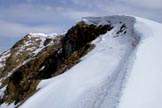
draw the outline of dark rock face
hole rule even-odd
[[[122,33],[126,34],[126,30],[127,28],[125,24],[123,24],[120,29],[117,33],[117,34]]]
[[[70,68],[77,63],[78,63],[80,58],[88,52],[95,46],[89,43],[100,35],[103,34],[112,29],[113,28],[109,25],[99,26],[93,25],[89,25],[83,22],[79,22],[66,33],[65,36],[59,36],[53,39],[46,39],[43,44],[46,46],[37,54],[33,56],[30,55],[30,58],[28,55],[28,60],[24,63],[21,62],[22,65],[17,68],[12,72],[10,76],[3,80],[2,79],[2,84],[3,86],[7,86],[7,88],[5,91],[5,95],[1,98],[1,103],[6,102],[8,103],[15,102],[15,104],[19,102],[23,102],[24,101],[34,93],[36,92],[36,88],[39,82],[43,79],[49,78],[55,76],[56,76],[64,72],[68,69]],[[18,43],[12,48],[16,49],[19,45],[19,43]],[[52,40],[53,44],[48,45]]]
[[[63,50],[65,57],[71,54],[73,51],[78,50],[88,43],[95,39],[97,37],[101,34],[103,34],[112,29],[113,28],[109,25],[102,26],[88,25],[87,24],[83,22],[79,22],[78,24],[70,29],[65,36],[66,37],[62,40],[64,41]]]

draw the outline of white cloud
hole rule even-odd
[[[146,18],[154,20],[160,22],[162,22],[162,0],[73,0],[74,3],[78,5],[88,6],[92,11],[90,12],[96,12],[98,16],[103,15],[108,15],[117,14],[132,15]]]
[[[157,9],[162,9],[162,0],[120,0],[122,1],[130,3],[133,5],[139,6],[144,8]]]
[[[72,21],[74,25],[74,23],[79,20],[83,17],[88,16],[96,16],[96,14],[92,12],[85,11],[72,9],[68,8],[64,8],[59,6],[58,7],[44,6],[38,6],[36,7],[32,5],[17,5],[19,6],[9,8],[5,10],[0,10],[0,24],[1,24],[0,28],[1,32],[0,31],[0,36],[22,36],[27,33],[32,32],[43,32],[47,33],[52,32],[56,32],[58,33],[65,32],[65,28],[71,27]]]
[[[93,16],[97,16],[98,15],[97,12],[91,11],[86,11],[72,10],[67,10],[66,12],[62,13],[63,16],[68,17],[68,18],[73,20],[76,21],[81,20],[82,17]]]
[[[8,8],[9,9],[0,10],[0,24],[1,24],[0,28],[1,32],[0,31],[0,36],[20,36],[23,34],[31,32],[60,32],[65,31],[65,28],[70,27],[73,21],[73,23],[74,23],[79,20],[83,17],[88,16],[102,16],[116,14],[128,14],[143,17],[145,17],[162,22],[162,8],[161,2],[162,0],[113,0],[72,0],[76,6],[75,9],[73,5],[70,7],[64,7],[60,5],[56,6],[44,5],[40,5],[24,4],[18,5]],[[76,7],[78,6],[82,6],[78,8],[76,8]],[[157,9],[161,9],[160,11],[157,11]],[[139,6],[141,7],[143,8],[139,8]]]
[[[105,6],[110,4],[114,2],[115,3],[119,3],[119,4],[123,2],[130,5],[135,5],[133,6],[139,7],[139,6],[143,8],[147,8],[158,9],[162,9],[162,0],[72,0],[75,4],[86,5],[90,7],[92,7],[96,5],[96,6],[105,5]]]
[[[31,26],[23,24],[12,22],[8,22],[0,20],[0,24],[1,24],[0,28],[1,32],[0,31],[0,36],[23,36],[27,34],[27,33],[34,32],[40,32],[49,33],[56,32],[56,33],[60,32],[60,28],[48,25],[35,26]]]

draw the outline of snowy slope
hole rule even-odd
[[[161,84],[162,80],[162,52],[161,48],[162,36],[162,24],[159,24],[145,19],[139,18],[137,18],[137,23],[135,24],[135,28],[141,37],[141,41],[138,47],[138,49],[136,55],[136,59],[126,85],[119,105],[120,107],[118,108],[161,108],[162,106],[162,88]]]
[[[140,18],[136,18],[124,16],[112,16],[108,17],[86,18],[83,20],[90,24],[94,24],[98,25],[109,24],[113,25],[113,29],[95,40],[93,42],[96,46],[92,51],[82,58],[82,61],[69,70],[63,74],[54,78],[49,79],[41,82],[38,87],[40,89],[35,95],[30,98],[20,107],[23,108],[89,108],[161,108],[162,104],[162,86],[159,85],[162,79],[162,52],[160,49],[160,45],[162,40],[161,33],[162,25],[151,21]],[[123,28],[123,24],[125,25]]]

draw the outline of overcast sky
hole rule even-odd
[[[0,0],[0,52],[3,50],[8,48],[15,42],[23,36],[28,33],[33,32],[37,32],[54,33],[52,32],[61,33],[66,32],[66,30],[70,27],[77,21],[86,16],[103,16],[116,14],[133,15],[141,17],[145,17],[159,22],[162,22],[162,0]]]

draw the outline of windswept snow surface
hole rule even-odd
[[[156,23],[151,21],[140,18],[136,18],[123,16],[115,16],[111,17],[97,18],[92,19],[88,18],[88,23],[97,22],[98,25],[108,23],[112,24],[114,28],[112,30],[101,36],[92,42],[97,46],[84,57],[83,56],[82,61],[69,70],[63,74],[54,78],[42,81],[39,85],[40,90],[33,96],[26,101],[20,108],[84,108],[161,108],[162,104],[162,88],[161,84],[162,78],[162,51],[160,48],[162,40],[162,28],[161,24]],[[125,30],[119,33],[118,32],[124,23],[126,25]]]
[[[139,34],[141,37],[141,41],[138,47],[138,49],[136,53],[136,59],[129,77],[126,84],[126,88],[123,90],[123,94],[120,101],[119,108],[162,108],[162,84],[161,86],[162,80],[162,51],[161,47],[162,39],[162,24],[159,24],[145,19],[139,18],[137,18],[137,22],[135,25],[135,29]]]

